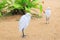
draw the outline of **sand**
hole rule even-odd
[[[25,34],[28,35],[24,38],[20,37],[23,35],[21,34],[23,33],[19,32],[18,27],[18,21],[17,20],[21,17],[18,15],[6,17],[2,19],[0,19],[0,40],[60,40],[60,0],[46,0],[44,6],[44,8],[48,8],[46,7],[50,6],[52,11],[51,16],[49,23],[50,24],[45,24],[46,20],[45,22],[45,17],[44,16],[41,18],[36,18],[34,17],[32,18],[30,23],[28,27],[25,31]]]

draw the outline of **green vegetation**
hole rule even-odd
[[[30,12],[31,8],[39,8],[37,7],[38,5],[38,0],[31,0],[33,1],[29,0],[2,0],[2,2],[0,2],[0,17],[2,13],[3,14],[10,12],[11,13],[13,12],[10,10],[13,10],[14,12],[13,13],[17,13],[18,11],[21,12],[19,11],[23,12],[23,14],[27,12]],[[15,12],[16,11],[17,9],[17,12]],[[39,6],[40,6],[40,5],[39,4]]]

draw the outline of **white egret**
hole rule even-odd
[[[46,19],[46,24],[50,23],[49,22],[50,17],[51,13],[51,10],[49,6],[45,11]]]
[[[21,17],[19,21],[19,31],[22,31],[22,35],[23,33],[22,37],[24,37],[25,36],[24,31],[27,27],[28,26],[31,19],[31,14],[29,13],[27,13]]]

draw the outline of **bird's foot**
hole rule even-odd
[[[46,22],[46,24],[49,24],[49,22]]]
[[[25,38],[26,36],[27,35],[23,35],[22,38]]]

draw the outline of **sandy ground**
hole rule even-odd
[[[25,29],[25,33],[28,35],[24,38],[20,37],[22,36],[21,32],[18,31],[18,21],[17,20],[21,17],[19,15],[15,16],[17,15],[14,16],[6,17],[2,19],[0,19],[0,40],[60,40],[60,0],[46,0],[44,5],[45,9],[48,5],[49,7],[50,5],[52,12],[50,20],[50,23],[49,24],[45,24],[45,17],[43,15],[43,17],[39,19],[40,18],[34,18],[34,16],[31,20],[30,24],[26,30]]]

